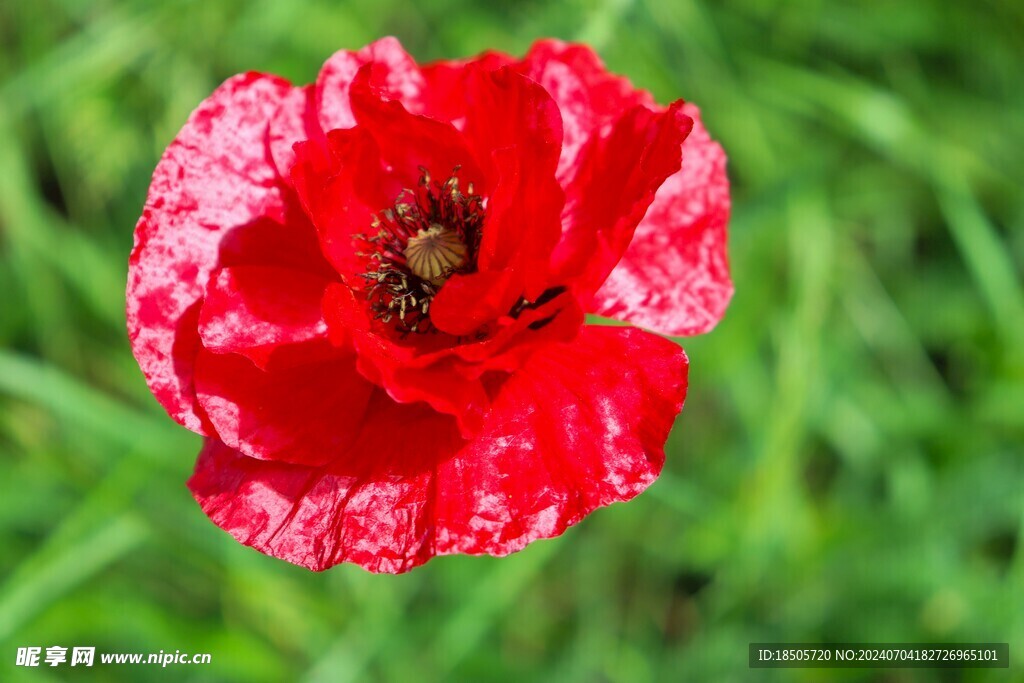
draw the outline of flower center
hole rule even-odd
[[[445,182],[432,181],[429,172],[424,168],[416,189],[404,189],[396,199],[394,205],[378,214],[373,220],[374,236],[356,235],[355,239],[363,249],[356,254],[364,258],[365,270],[359,275],[367,282],[363,288],[376,319],[389,323],[396,320],[396,328],[403,333],[433,331],[429,316],[430,303],[443,285],[455,273],[474,272],[485,212],[483,198],[474,193],[472,182],[461,192],[457,166]]]

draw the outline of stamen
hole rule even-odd
[[[366,294],[376,318],[388,324],[397,317],[397,329],[403,333],[433,331],[429,318],[430,303],[437,292],[452,274],[475,271],[486,201],[474,192],[473,183],[467,183],[468,194],[461,193],[457,167],[444,183],[433,182],[427,169],[421,167],[421,178],[416,188],[402,191],[392,207],[381,211],[372,221],[373,236],[355,235],[362,248],[356,252],[364,261],[366,269],[360,276],[365,282]]]

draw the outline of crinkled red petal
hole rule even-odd
[[[196,323],[199,304],[210,272],[217,266],[220,244],[232,231],[267,216],[281,220],[283,208],[276,170],[268,161],[266,143],[268,122],[293,88],[284,80],[250,72],[229,79],[199,106],[164,154],[154,173],[145,207],[135,231],[135,244],[129,263],[127,294],[127,320],[132,349],[156,398],[176,421],[198,433],[208,433],[208,426],[197,407],[192,375],[199,339]]]
[[[296,357],[262,371],[242,356],[201,351],[196,364],[196,389],[201,404],[222,441],[254,458],[319,466],[343,456],[362,426],[372,386],[356,372],[352,355],[315,346],[291,350]]]
[[[479,270],[515,269],[523,279],[527,299],[536,298],[549,284],[548,261],[561,233],[560,215],[564,202],[564,194],[555,174],[562,143],[562,124],[557,105],[548,93],[536,83],[508,68],[491,71],[470,67],[465,83],[465,120],[463,135],[485,169],[485,175],[492,180],[487,219],[484,225],[478,264]]]
[[[626,111],[640,104],[654,110],[654,99],[645,91],[634,88],[627,78],[609,73],[597,55],[589,46],[550,39],[536,41],[521,62],[515,68],[542,86],[557,103],[563,123],[564,136],[561,156],[558,167],[558,178],[567,185],[575,175],[579,156],[583,148],[592,137],[600,134]]]
[[[515,270],[503,270],[453,275],[438,292],[431,304],[430,317],[432,324],[442,331],[454,336],[470,335],[485,325],[508,313],[520,298],[524,290],[523,278]]]
[[[318,276],[284,268],[260,266],[237,266],[216,271],[209,282],[199,316],[199,332],[204,348],[217,353],[233,352],[243,355],[263,369],[274,350],[282,345],[299,343],[317,338],[326,338],[327,327],[322,315],[322,298],[329,281]]]
[[[598,507],[635,497],[656,479],[664,463],[664,444],[686,393],[687,360],[682,350],[670,341],[630,328],[586,327],[572,343],[544,348],[502,386],[484,432],[437,472],[435,554],[463,553],[500,555],[519,550],[533,540],[556,536]]]
[[[566,190],[566,206],[563,215],[563,235],[554,255],[554,266],[564,279],[572,281],[576,290],[585,302],[595,293],[624,254],[638,225],[664,180],[679,170],[682,142],[690,131],[693,122],[682,110],[682,102],[677,102],[663,112],[654,112],[641,105],[629,110],[613,126],[607,135],[592,139],[582,150],[577,174]]]
[[[363,376],[386,390],[393,400],[402,403],[425,402],[436,411],[457,417],[462,432],[471,433],[478,429],[489,407],[487,392],[479,381],[466,379],[452,369],[458,358],[453,358],[450,349],[443,348],[444,340],[437,340],[442,349],[428,358],[419,359],[421,348],[400,344],[368,320],[365,306],[346,285],[331,285],[327,290],[324,300],[324,312],[333,342],[342,344],[351,343],[358,356],[356,367]]]
[[[309,85],[301,88],[295,88],[289,92],[281,106],[269,123],[268,136],[268,144],[272,159],[281,177],[286,179],[290,178],[290,171],[295,162],[295,156],[293,148],[296,143],[309,140],[324,144],[324,132],[317,117],[315,86]]]
[[[213,521],[243,543],[290,562],[318,570],[349,561],[372,571],[400,573],[439,555],[458,553],[502,555],[519,550],[534,540],[556,536],[598,507],[634,497],[656,479],[664,461],[663,445],[686,393],[686,357],[677,345],[638,330],[626,328],[587,328],[575,342],[547,347],[501,387],[485,430],[469,443],[460,438],[452,420],[438,415],[422,404],[400,405],[380,394],[371,399],[364,428],[343,458],[322,467],[269,463],[245,456],[215,440],[208,440],[189,485],[198,502]]]
[[[463,168],[460,176],[475,183],[485,195],[488,189],[488,180],[463,136],[450,123],[411,113],[400,99],[389,99],[389,93],[376,87],[375,72],[381,68],[378,64],[369,64],[358,71],[350,89],[351,106],[360,130],[365,131],[375,142],[379,151],[381,163],[393,180],[388,198],[392,201],[401,189],[415,187],[421,176],[421,168],[426,168],[436,179],[444,179],[457,167]]]
[[[372,571],[399,573],[430,559],[432,528],[422,523],[431,516],[429,506],[436,491],[431,486],[437,464],[458,451],[462,443],[453,420],[421,404],[396,404],[381,391],[375,392],[366,410],[363,428],[342,458],[323,468],[267,462],[249,458],[215,440],[208,440],[188,485],[210,519],[242,542],[263,552],[318,571],[344,561],[353,562]]]
[[[726,173],[726,157],[721,147],[709,137],[700,120],[697,108],[687,103],[683,111],[694,120],[694,128],[682,146],[682,167],[662,185],[624,255],[595,297],[592,310],[601,315],[612,317],[667,335],[692,335],[707,332],[722,318],[733,292],[727,256],[727,227],[730,211],[729,182]]]
[[[364,259],[358,255],[354,235],[370,231],[374,215],[394,197],[385,199],[387,190],[382,187],[386,181],[376,144],[362,129],[334,130],[327,135],[327,143],[305,142],[295,146],[296,162],[292,168],[291,180],[305,210],[316,228],[322,252],[338,273],[345,277],[353,276],[364,270]],[[364,189],[368,189],[370,196],[364,196]]]
[[[284,196],[284,218],[261,217],[248,224],[233,228],[224,234],[219,244],[217,262],[218,267],[257,266],[278,267],[302,272],[324,279],[337,279],[337,272],[324,258],[317,232],[301,208],[294,193],[285,191]]]
[[[409,109],[419,112],[421,107],[417,104],[424,86],[424,81],[418,65],[404,50],[398,40],[392,37],[386,37],[370,44],[358,51],[340,50],[325,62],[318,76],[316,87],[317,114],[323,131],[353,127],[356,123],[350,100],[350,89],[359,69],[369,63],[376,64],[374,86],[379,90],[386,92],[389,98],[403,101]]]
[[[467,81],[476,70],[493,71],[516,63],[515,59],[506,54],[493,51],[486,51],[471,58],[460,60],[447,60],[435,62],[422,66],[420,71],[424,81],[424,86],[418,97],[423,104],[422,113],[436,119],[450,122],[461,130],[465,123],[465,110],[467,99]]]

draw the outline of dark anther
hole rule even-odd
[[[561,309],[558,311],[547,317],[533,322],[528,325],[529,330],[537,330],[541,329],[547,325],[554,320],[557,316]]]
[[[546,289],[534,302],[528,302],[525,298],[521,298],[509,311],[509,315],[514,318],[518,318],[524,310],[534,310],[553,300],[568,289],[564,286],[557,286]]]
[[[544,291],[533,304],[534,308],[539,307],[547,303],[566,291],[568,289],[564,286],[555,286],[557,287],[552,287]]]

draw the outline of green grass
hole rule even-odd
[[[0,680],[395,681],[623,682],[770,680],[988,681],[1021,680],[1021,671],[781,671],[752,676],[745,666],[748,641],[1009,641],[1014,660],[1024,656],[1024,198],[1023,8],[1018,2],[953,3],[937,0],[884,3],[629,0],[460,4],[449,0],[142,2],[51,0],[0,4],[0,572]],[[252,68],[308,83],[331,51],[360,44],[394,33],[419,60],[463,56],[491,47],[521,53],[535,37],[549,35],[591,41],[610,65],[665,102],[683,96],[701,105],[706,123],[728,151],[735,195],[730,247],[737,294],[725,320],[708,336],[684,341],[692,362],[690,395],[670,442],[664,477],[636,501],[597,512],[558,540],[540,542],[507,559],[445,557],[402,577],[374,576],[347,565],[316,575],[239,546],[205,519],[184,486],[200,441],[167,418],[150,396],[128,349],[123,318],[124,277],[135,224],[156,159],[195,105],[228,75]],[[108,651],[210,651],[214,664],[196,668],[96,667],[91,671],[14,668],[16,647],[80,644]]]

